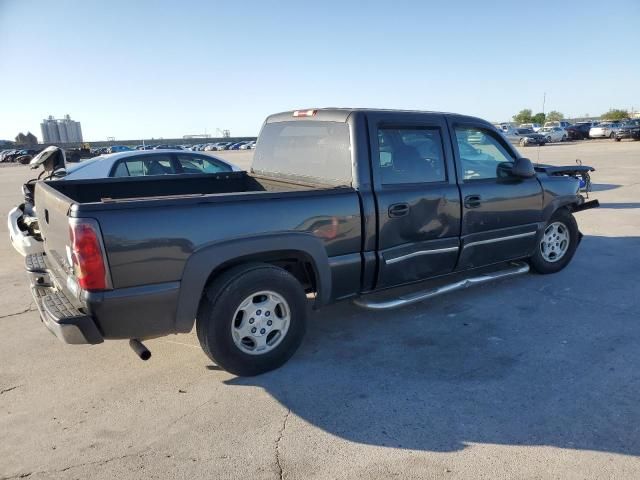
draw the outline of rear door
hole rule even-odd
[[[460,218],[461,212],[459,192],[456,184],[451,146],[448,137],[446,122],[442,114],[401,114],[391,113],[368,114],[368,119],[374,188],[377,202],[378,233],[377,237],[378,275],[376,289],[407,283],[450,272],[454,269],[459,250]]]
[[[542,219],[542,189],[537,177],[524,179],[512,176],[509,171],[518,155],[494,128],[479,122],[475,123],[463,117],[450,117],[450,124],[462,200],[462,249],[457,269],[462,270],[527,256],[534,249],[537,230]]]

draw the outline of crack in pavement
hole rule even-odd
[[[24,385],[17,385],[15,386],[10,387],[0,390],[0,395],[11,391],[21,387]]]
[[[40,474],[48,475],[58,473],[63,473],[69,470],[85,466],[96,465],[100,466],[115,461],[131,457],[138,457],[142,458],[146,453],[137,453],[133,454],[122,455],[101,460],[77,464],[68,466],[61,469],[27,472],[4,477],[0,477],[0,480],[11,480],[29,477],[33,475],[42,475]]]
[[[291,409],[287,409],[287,412],[283,420],[281,429],[280,429],[278,438],[276,439],[275,446],[275,457],[276,465],[278,472],[280,480],[284,480],[285,476],[284,469],[282,465],[280,453],[280,441],[282,440],[287,424],[287,422],[291,413]]]
[[[33,308],[33,303],[32,301],[27,308],[20,311],[0,316],[0,319],[6,318],[19,315],[22,314],[32,311],[36,311],[38,309]]]

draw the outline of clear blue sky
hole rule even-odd
[[[130,1],[0,0],[0,138],[11,139],[20,131],[32,130],[40,139],[39,121],[49,114],[59,117],[67,113],[81,122],[86,140],[174,137],[228,127],[233,135],[255,135],[265,116],[276,111],[315,106],[351,106],[442,110],[476,115],[492,120],[505,120],[525,106],[540,112],[543,92],[547,91],[547,110],[559,110],[567,115],[600,114],[612,107],[640,109],[640,0],[590,1],[352,1]]]

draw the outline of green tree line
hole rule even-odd
[[[537,113],[534,115],[531,109],[523,109],[512,117],[514,122],[519,124],[528,123],[537,123],[542,125],[546,122],[551,121],[559,121],[564,119],[564,114],[557,111],[551,111],[546,114],[541,112]],[[611,109],[600,116],[600,118],[604,120],[623,120],[629,118],[629,111],[622,109]]]

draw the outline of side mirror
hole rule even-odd
[[[520,157],[516,159],[511,171],[513,176],[524,178],[530,178],[535,176],[535,171],[532,162],[528,158]]]

